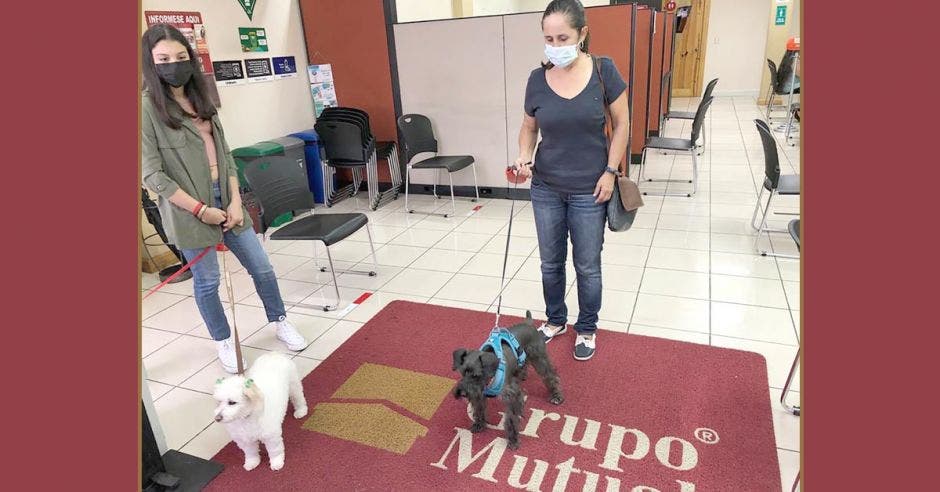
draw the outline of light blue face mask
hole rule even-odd
[[[578,48],[577,44],[559,46],[557,47],[546,44],[545,47],[545,54],[549,61],[555,66],[560,67],[564,67],[572,63],[578,56]]]

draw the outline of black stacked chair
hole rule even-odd
[[[336,274],[330,251],[330,246],[350,236],[362,228],[366,228],[373,259],[373,270],[365,271],[344,270],[339,273],[351,273],[375,276],[377,268],[375,252],[367,216],[361,213],[330,213],[312,214],[315,203],[314,197],[309,188],[304,170],[298,166],[278,166],[248,165],[243,172],[261,207],[261,229],[264,234],[276,218],[288,212],[299,214],[290,222],[271,234],[269,238],[273,240],[294,240],[321,241],[325,246],[337,301],[333,305],[314,306],[297,303],[291,305],[332,311],[338,307],[340,300]],[[333,122],[339,129],[336,134],[346,137],[352,132],[348,127],[356,126],[341,122]],[[327,267],[320,267],[321,272],[327,271]],[[314,249],[316,259],[316,243]]]
[[[640,169],[637,181],[641,181],[646,164],[646,159],[649,149],[690,152],[692,159],[693,176],[691,180],[659,179],[647,179],[646,182],[685,182],[693,184],[691,193],[671,193],[667,192],[657,193],[643,192],[644,195],[675,196],[691,197],[697,192],[698,166],[695,143],[701,133],[705,115],[713,100],[713,96],[704,99],[700,102],[693,120],[692,130],[690,139],[664,137],[649,137],[643,149]]]
[[[398,119],[398,127],[402,134],[407,165],[405,180],[405,208],[410,213],[415,213],[408,205],[409,193],[410,175],[411,169],[438,169],[438,176],[441,171],[446,171],[449,179],[452,208],[451,214],[442,214],[445,218],[456,213],[452,174],[468,167],[472,168],[474,180],[475,197],[472,201],[479,200],[479,191],[477,183],[474,158],[468,155],[446,156],[436,155],[417,162],[411,162],[414,157],[421,153],[431,152],[436,154],[438,150],[438,143],[434,136],[430,120],[426,116],[418,114],[405,114]],[[436,198],[441,198],[436,191],[437,179],[433,186],[433,193]],[[429,212],[418,212],[430,214]]]
[[[663,135],[665,122],[670,119],[689,120],[694,120],[696,112],[686,111],[668,111],[663,118],[660,125],[660,134]],[[712,97],[712,93],[719,79],[715,78],[707,84],[702,96],[702,100]],[[706,136],[705,131],[701,133],[702,143],[699,147],[702,149],[698,154],[702,156],[706,142]],[[669,80],[668,82],[669,75],[664,80],[664,91],[668,86]]]
[[[397,198],[401,184],[397,147],[394,142],[377,142],[371,132],[368,113],[355,108],[334,107],[324,109],[315,125],[323,153],[324,189],[327,205],[331,206],[339,201],[358,193],[362,181],[361,170],[365,168],[370,208],[374,210],[391,200]],[[391,186],[383,190],[379,187],[377,163],[380,158],[387,160],[392,181]],[[334,188],[335,169],[351,169],[354,182],[339,189]]]
[[[775,195],[800,195],[800,175],[782,175],[780,168],[776,142],[767,123],[759,119],[754,119],[761,138],[765,161],[765,179],[762,184],[750,225],[757,231],[757,237],[755,241],[755,247],[762,256],[769,256],[789,258],[799,258],[797,256],[773,253],[761,250],[759,246],[759,242],[762,232],[789,232],[785,230],[775,230],[767,227],[767,217],[769,213],[772,200]],[[756,219],[762,208],[761,200],[765,190],[769,193],[766,204],[763,205],[762,217],[759,225],[755,224]]]
[[[788,110],[787,104],[774,105],[773,101],[776,96],[784,96],[794,94],[800,94],[799,87],[795,84],[791,83],[792,73],[795,67],[788,65],[794,63],[785,56],[782,64],[789,64],[781,67],[785,69],[782,74],[778,71],[777,65],[771,60],[767,59],[768,68],[770,77],[766,111],[767,121],[773,120],[773,109],[777,109]]]

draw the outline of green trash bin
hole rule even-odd
[[[232,150],[232,155],[235,161],[240,186],[243,193],[250,192],[250,188],[244,176],[244,170],[247,166],[270,165],[274,166],[295,165],[305,167],[304,152],[304,143],[301,139],[290,137],[285,137],[270,141],[262,141],[250,146],[237,148]],[[289,222],[292,218],[291,213],[285,213],[274,220],[271,225],[278,226]]]

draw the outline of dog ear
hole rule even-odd
[[[482,374],[486,379],[495,376],[499,365],[499,361],[496,355],[488,351],[484,351],[481,355],[479,359],[482,370]]]
[[[462,364],[463,366],[468,351],[463,348],[453,351],[453,365],[452,370],[457,370]]]
[[[534,326],[534,322],[530,311],[528,309],[526,312],[526,323],[531,326]]]
[[[256,406],[262,402],[262,394],[252,379],[247,379],[243,388],[243,393],[248,400],[251,405]]]

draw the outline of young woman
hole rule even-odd
[[[606,201],[611,197],[618,166],[625,154],[629,124],[626,84],[609,58],[597,58],[598,67],[587,52],[589,39],[583,6],[579,0],[552,0],[547,7],[542,17],[542,30],[546,42],[545,53],[549,63],[531,73],[527,84],[524,107],[525,113],[519,137],[520,156],[515,161],[519,176],[532,176],[531,198],[536,224],[541,264],[543,291],[548,321],[540,329],[547,341],[566,331],[567,309],[565,302],[567,244],[570,233],[577,280],[579,310],[574,356],[578,360],[589,360],[596,351],[596,326],[602,295],[601,255],[606,217]],[[604,105],[609,105],[613,130],[609,145],[604,131],[605,115]],[[530,163],[540,129],[542,138],[532,167]],[[599,80],[597,67],[603,80]],[[606,101],[602,84],[606,89]]]
[[[198,58],[182,33],[172,26],[162,24],[153,26],[144,33],[141,41],[143,74],[145,85],[142,97],[141,142],[143,183],[159,195],[159,207],[169,241],[181,250],[192,266],[195,300],[212,338],[218,342],[218,358],[227,372],[236,372],[237,360],[230,330],[219,295],[220,272],[215,245],[223,241],[250,274],[264,306],[268,320],[275,323],[277,338],[292,350],[303,350],[309,343],[288,321],[274,271],[252,227],[251,220],[241,202],[236,169],[215,108],[209,99]],[[208,252],[197,263],[193,260],[207,248]]]

